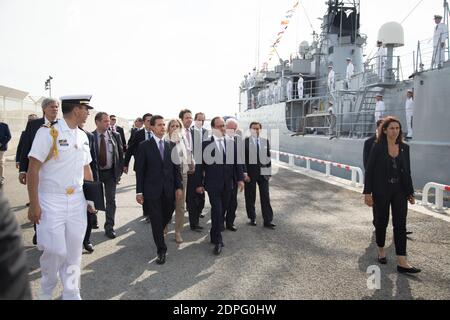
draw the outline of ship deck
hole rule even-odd
[[[181,299],[207,300],[212,299],[331,299],[368,300],[383,299],[394,300],[431,299],[450,299],[450,222],[413,211],[409,212],[408,229],[414,232],[408,243],[409,256],[413,264],[423,269],[423,273],[416,277],[409,277],[397,274],[392,239],[392,232],[388,232],[388,253],[389,265],[381,267],[381,290],[369,290],[367,269],[376,264],[376,249],[370,209],[364,206],[362,196],[356,192],[312,178],[282,167],[272,180],[271,195],[277,231],[262,229],[261,214],[257,206],[258,227],[249,227],[247,223],[243,194],[240,194],[236,225],[239,229],[237,233],[224,232],[225,249],[221,257],[213,256],[207,230],[202,234],[191,232],[187,223],[183,237],[186,242],[178,247],[174,241],[173,224],[167,237],[168,257],[166,265],[158,266],[154,261],[156,253],[151,234],[150,226],[141,220],[141,210],[135,202],[135,175],[125,176],[118,188],[116,222],[117,240],[105,239],[102,228],[93,232],[92,240],[96,251],[91,255],[84,254],[82,259],[81,292],[83,299],[91,300],[106,299],[134,299],[138,300]],[[7,162],[5,192],[21,226],[30,270],[29,276],[34,297],[38,291],[40,275],[39,261],[40,253],[31,243],[33,228],[26,218],[26,189],[17,182],[17,175],[12,162]],[[209,228],[210,214],[200,223]],[[99,226],[103,226],[104,214],[99,214]],[[55,291],[55,298],[60,298],[61,286]]]

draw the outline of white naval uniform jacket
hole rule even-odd
[[[37,133],[32,146],[29,156],[43,163],[39,175],[39,193],[42,194],[54,193],[59,194],[66,194],[68,190],[73,190],[74,193],[82,192],[84,180],[84,167],[90,164],[92,160],[90,150],[88,138],[86,134],[79,128],[73,129],[69,128],[65,120],[61,119],[54,126],[58,133],[56,141],[57,155],[46,161],[53,147],[53,138],[50,133],[50,128],[42,127]]]
[[[443,23],[439,23],[441,24],[436,25],[434,33],[433,42],[433,46],[435,51],[439,44],[439,46],[443,43],[445,43],[448,38],[448,34],[447,26]]]

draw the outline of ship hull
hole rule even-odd
[[[262,123],[264,129],[269,131],[269,137],[276,142],[273,143],[274,149],[278,149],[283,152],[310,157],[322,160],[330,161],[352,166],[363,168],[363,150],[365,139],[336,138],[331,140],[326,136],[316,136],[312,135],[300,136],[296,135],[287,128],[286,121],[286,103],[282,103],[275,105],[266,106],[255,110],[251,110],[241,113],[239,120],[243,128],[247,128],[252,121],[257,121]],[[446,184],[450,183],[450,140],[446,142],[429,142],[413,141],[409,142],[411,149],[411,161],[413,180],[416,189],[422,189],[427,183],[432,182]],[[349,173],[344,170],[334,168],[332,173],[337,176],[345,178],[349,178]],[[325,166],[315,164],[313,169],[325,172]]]

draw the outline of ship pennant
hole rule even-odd
[[[271,48],[269,55],[269,61],[271,61],[274,54],[276,50],[276,48],[280,43],[285,33],[288,28],[292,18],[293,17],[297,7],[299,6],[300,2],[301,1],[297,0],[291,9],[287,11],[284,18],[281,22],[281,31],[277,33],[277,35],[273,43],[270,48]]]

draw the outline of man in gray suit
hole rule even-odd
[[[106,212],[105,235],[111,239],[116,239],[116,234],[114,230],[116,206],[116,189],[117,183],[120,179],[122,173],[123,163],[123,147],[120,135],[110,130],[110,119],[109,115],[103,112],[99,112],[95,117],[95,121],[97,128],[93,133],[97,157],[97,163],[99,176],[99,180],[104,184],[106,203]]]

